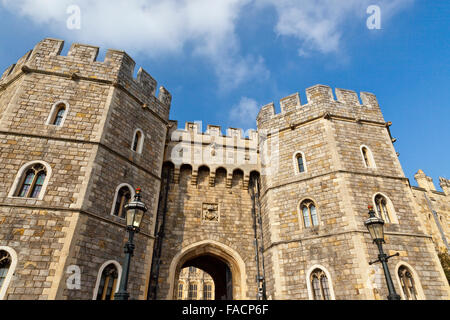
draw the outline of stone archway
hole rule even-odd
[[[245,265],[242,259],[236,251],[221,243],[211,240],[205,240],[190,245],[182,249],[173,259],[170,265],[169,271],[170,287],[167,299],[174,299],[176,296],[176,291],[179,275],[182,268],[191,266],[199,268],[210,274],[215,281],[216,299],[222,298],[239,300],[244,299],[248,299],[247,292]]]

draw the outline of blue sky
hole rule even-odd
[[[399,140],[394,144],[406,175],[415,186],[413,175],[420,168],[433,178],[437,189],[439,176],[450,178],[450,128],[450,91],[448,86],[450,77],[450,1],[392,0],[214,0],[118,1],[96,0],[0,0],[0,68],[4,70],[44,37],[52,37],[66,40],[64,55],[73,41],[100,46],[101,50],[98,60],[102,60],[107,47],[128,51],[138,66],[143,67],[173,94],[171,118],[179,121],[179,127],[184,127],[184,121],[202,121],[204,131],[207,124],[221,125],[223,134],[227,127],[256,128],[254,117],[261,106],[274,101],[279,112],[278,100],[298,91],[302,102],[306,103],[305,89],[318,83],[338,88],[372,92],[377,96],[386,121],[392,121],[391,133]],[[366,22],[370,15],[366,11],[369,5],[379,5],[381,16],[381,29],[368,30]],[[67,12],[70,5],[77,5],[80,10],[80,29],[67,29],[67,21],[74,11]]]

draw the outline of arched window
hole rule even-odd
[[[212,293],[211,295],[212,289],[212,288],[211,284],[204,284],[203,291],[203,299],[206,300],[211,300],[212,298]]]
[[[193,283],[190,283],[189,286],[188,295],[188,299],[191,300],[196,300],[197,298],[197,284]]]
[[[103,270],[98,288],[96,300],[114,300],[114,295],[116,291],[118,284],[118,272],[116,266],[112,263],[103,269]]]
[[[398,274],[400,281],[403,293],[406,300],[416,300],[418,299],[418,295],[415,283],[411,272],[407,267],[403,266],[401,266],[398,270]]]
[[[300,210],[303,218],[304,226],[307,228],[314,226],[318,226],[319,223],[318,218],[316,206],[312,200],[307,199],[303,201],[302,201],[300,205]]]
[[[307,171],[306,165],[306,161],[305,156],[303,152],[296,152],[294,155],[294,165],[295,173],[297,174],[302,173]]]
[[[59,106],[58,110],[55,116],[55,118],[53,122],[53,125],[55,125],[59,126],[61,123],[64,116],[66,110],[64,105],[60,105],[62,106]]]
[[[379,194],[377,194],[374,199],[377,213],[380,218],[383,219],[386,223],[390,223],[392,214],[390,212],[387,200],[386,199],[383,195]]]
[[[124,207],[130,200],[132,196],[131,190],[129,186],[127,185],[121,185],[119,189],[116,194],[115,199],[114,207],[112,213],[114,215],[123,218],[125,217],[125,213],[126,211]]]
[[[5,283],[6,278],[11,266],[12,260],[10,255],[7,251],[1,250],[0,251],[0,289],[2,288],[4,283]]]
[[[15,268],[17,264],[17,254],[12,248],[4,246],[0,246],[0,300],[4,299],[10,282],[13,276]]]
[[[138,154],[142,153],[144,135],[141,129],[136,129],[134,133],[132,145],[132,150],[135,152],[140,153]]]
[[[28,168],[25,172],[20,183],[15,196],[29,198],[38,198],[42,190],[47,174],[46,168],[43,164],[39,163],[35,163]]]
[[[327,276],[324,271],[318,268],[311,273],[310,278],[313,296],[314,301],[315,300],[330,300],[331,298],[329,284]]]
[[[58,102],[53,105],[49,115],[46,123],[47,125],[62,126],[65,119],[67,115],[68,111],[69,108],[67,103],[62,101],[61,101],[59,102]]]
[[[179,300],[183,300],[183,283],[179,283],[178,288],[178,298]]]
[[[366,168],[376,168],[375,162],[371,151],[368,147],[363,145],[363,146],[360,147],[361,152],[364,164]]]

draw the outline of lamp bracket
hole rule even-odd
[[[397,253],[393,254],[394,255],[387,256],[384,258],[387,262],[391,257],[398,256],[400,255],[398,251]],[[377,260],[369,262],[369,265],[371,265],[381,261],[382,260],[378,259]]]

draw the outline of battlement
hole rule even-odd
[[[84,44],[74,43],[71,46],[66,56],[60,56],[61,52],[64,46],[64,41],[58,39],[46,38],[38,43],[33,49],[26,54],[16,63],[7,68],[0,79],[0,84],[5,85],[16,77],[19,73],[37,72],[49,74],[56,74],[74,79],[80,79],[96,81],[112,84],[126,89],[144,104],[149,105],[154,105],[156,101],[160,104],[159,109],[163,108],[168,118],[168,112],[171,102],[171,95],[162,85],[156,98],[156,92],[157,82],[151,75],[142,68],[139,69],[136,78],[133,76],[136,63],[126,52],[112,49],[107,50],[104,61],[97,61],[97,57],[99,52],[99,47]]]
[[[361,92],[359,97],[355,91],[335,88],[336,99],[334,99],[332,88],[328,86],[318,84],[306,89],[307,103],[302,105],[298,93],[293,94],[280,100],[280,105],[281,113],[275,114],[275,106],[273,102],[266,105],[261,108],[257,116],[258,129],[268,127],[268,123],[273,124],[272,120],[277,121],[281,118],[287,115],[291,116],[296,112],[299,114],[298,119],[290,119],[290,121],[296,120],[301,121],[305,121],[309,118],[318,117],[326,113],[349,118],[363,119],[371,121],[384,122],[376,96],[373,93]],[[361,98],[362,103],[358,99]]]
[[[166,151],[165,160],[173,162],[177,168],[183,164],[189,164],[193,166],[194,170],[202,165],[207,165],[212,168],[223,167],[232,172],[236,167],[247,173],[257,168],[258,162],[258,133],[253,130],[248,130],[248,137],[244,137],[244,133],[242,129],[232,128],[228,128],[226,135],[222,135],[221,126],[211,125],[207,125],[206,132],[201,132],[202,122],[186,122],[184,129],[177,128],[177,121],[170,121],[169,137],[168,146]]]
[[[177,128],[178,122],[176,121],[170,121],[172,125],[170,131],[169,130],[170,141],[186,141],[203,144],[209,144],[213,142],[219,145],[236,148],[252,148],[256,149],[258,144],[258,133],[254,130],[248,130],[248,137],[245,137],[243,129],[237,128],[227,128],[226,135],[222,135],[221,127],[216,125],[207,125],[207,128],[205,132],[201,132],[202,122],[185,122],[185,126],[184,129]]]

